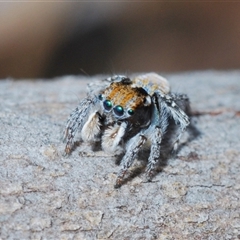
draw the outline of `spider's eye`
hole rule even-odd
[[[101,93],[99,96],[98,94],[98,99],[102,101],[103,99],[103,95]]]
[[[134,110],[132,109],[128,109],[128,111],[127,111],[129,115],[133,115],[134,114]]]
[[[112,102],[109,100],[105,100],[103,103],[103,105],[105,109],[105,110],[110,111],[112,107]]]
[[[114,113],[118,116],[122,116],[124,112],[123,107],[119,105],[118,104],[115,108],[114,106]]]

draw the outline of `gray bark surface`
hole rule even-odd
[[[154,178],[152,182],[146,182],[144,172],[138,174],[127,182],[119,189],[113,189],[119,167],[112,156],[107,156],[101,151],[93,152],[87,143],[82,144],[68,157],[63,156],[64,145],[60,139],[69,114],[86,94],[86,83],[103,77],[99,76],[92,77],[68,76],[46,81],[42,80],[31,81],[27,80],[16,81],[9,79],[0,81],[0,239],[240,239],[240,90],[240,71],[224,72],[205,71],[166,75],[174,92],[187,93],[191,101],[191,106],[194,113],[193,122],[200,134],[182,147],[175,157],[170,157],[163,168]],[[133,168],[138,166],[137,160]]]

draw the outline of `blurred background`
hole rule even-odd
[[[0,78],[12,77],[17,78],[48,78],[70,74],[86,74],[91,75],[98,74],[142,72],[154,71],[159,72],[172,72],[209,69],[235,69],[240,68],[240,2],[131,2],[60,2],[32,2],[21,3],[12,2],[0,2]]]

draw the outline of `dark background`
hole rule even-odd
[[[98,74],[142,72],[154,71],[159,72],[171,72],[208,69],[235,69],[240,68],[240,3],[236,2],[144,2],[99,2],[95,3],[39,2],[28,2],[26,3],[0,3],[0,78],[12,77],[17,78],[47,78],[70,74]]]

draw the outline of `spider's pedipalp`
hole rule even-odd
[[[116,155],[117,155],[121,154],[124,150],[122,144],[121,144],[123,136],[126,134],[127,124],[126,122],[122,122],[120,126],[118,124],[114,124],[114,126],[110,126],[105,130],[103,135],[102,138],[102,149],[106,152],[112,153]]]
[[[94,112],[90,114],[86,122],[83,126],[81,132],[81,137],[83,141],[90,142],[94,142],[99,140],[100,131],[101,125],[99,113],[95,110]]]

